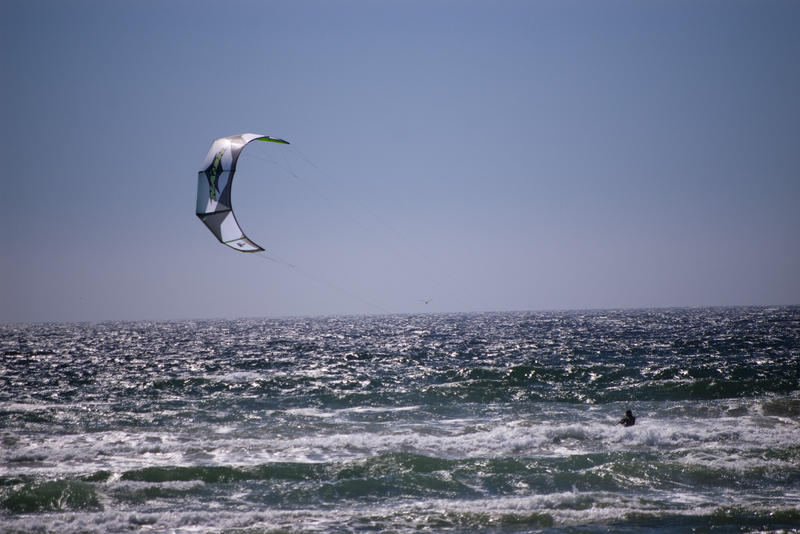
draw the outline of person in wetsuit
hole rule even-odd
[[[632,414],[631,410],[627,410],[625,416],[617,423],[626,426],[624,427],[629,427],[634,425],[635,423],[635,416]]]

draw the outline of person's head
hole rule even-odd
[[[632,417],[632,413],[631,410],[627,410],[626,412],[626,416],[631,417]]]

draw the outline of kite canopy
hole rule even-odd
[[[246,133],[241,135],[219,138],[213,142],[198,174],[198,185],[196,214],[218,239],[222,243],[236,250],[244,252],[259,252],[265,250],[245,236],[233,214],[231,202],[231,188],[238,158],[245,146],[252,141],[259,141],[290,144],[285,140],[258,134]]]

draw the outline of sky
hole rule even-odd
[[[0,213],[0,323],[304,316],[360,314],[800,304],[800,1],[523,0],[294,0],[0,0],[0,136],[4,208]],[[236,215],[248,237],[268,250],[261,255],[239,253],[219,243],[194,214],[198,170],[213,139],[248,132],[281,137],[292,145],[250,144],[241,155],[231,197]]]

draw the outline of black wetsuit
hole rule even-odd
[[[631,412],[632,411],[627,411],[625,417],[624,417],[620,420],[618,424],[622,424],[626,427],[633,426],[635,423],[635,418]]]

